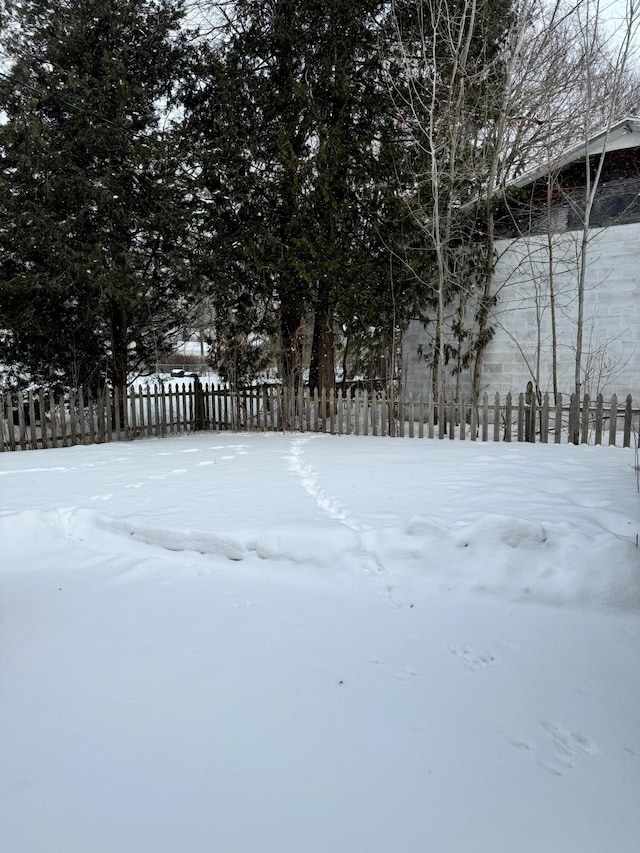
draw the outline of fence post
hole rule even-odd
[[[530,380],[527,384],[525,395],[525,442],[532,442],[532,415],[531,417],[533,403],[535,396],[533,390],[533,385]]]
[[[199,377],[194,377],[193,382],[195,413],[194,431],[202,431],[205,427],[205,417],[204,394],[202,386]]]
[[[571,394],[570,401],[569,426],[569,441],[575,445],[579,445],[579,423],[580,403],[578,395],[575,392]]]
[[[525,395],[521,392],[519,396],[518,407],[518,414],[517,437],[518,442],[523,442],[525,438]]]

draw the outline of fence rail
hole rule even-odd
[[[88,444],[155,436],[160,437],[201,430],[218,431],[284,431],[320,432],[340,435],[387,436],[457,440],[555,443],[566,442],[631,446],[639,430],[640,414],[629,396],[620,403],[615,395],[606,403],[600,394],[596,399],[560,396],[552,404],[547,393],[540,401],[530,394],[484,397],[476,404],[431,398],[401,398],[363,391],[348,395],[333,391],[310,394],[305,388],[293,393],[282,387],[253,387],[236,391],[220,385],[203,385],[198,381],[173,387],[128,388],[124,396],[107,388],[96,394],[80,387],[60,394],[43,388],[23,394],[0,392],[0,452]]]

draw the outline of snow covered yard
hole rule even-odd
[[[636,853],[640,836],[640,552],[636,547],[640,507],[633,452],[616,448],[462,443],[280,434],[202,434],[189,437],[1,455],[0,460],[1,623],[0,630],[0,819],[3,853],[426,853]]]

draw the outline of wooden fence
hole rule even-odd
[[[342,435],[385,436],[485,441],[565,442],[635,446],[640,416],[630,397],[619,403],[615,395],[606,404],[601,395],[597,399],[570,397],[551,404],[547,393],[540,402],[531,394],[490,398],[486,393],[478,405],[430,398],[393,398],[381,393],[311,393],[302,389],[294,395],[281,387],[254,387],[236,391],[220,386],[201,385],[198,381],[176,387],[129,388],[123,397],[107,389],[96,395],[80,388],[61,393],[41,389],[22,394],[0,392],[0,451],[28,450],[156,436],[161,437],[200,430],[219,431],[305,431]]]

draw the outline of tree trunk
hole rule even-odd
[[[334,338],[333,331],[333,315],[329,305],[329,299],[328,284],[324,281],[320,283],[314,323],[309,376],[310,391],[313,395],[316,388],[320,394],[323,390],[328,393],[335,388]]]
[[[128,338],[127,331],[128,323],[126,311],[118,304],[112,302],[111,313],[112,361],[110,376],[114,389],[118,389],[120,411],[118,414],[121,424],[125,424],[125,408],[127,395],[128,375]]]
[[[300,386],[302,379],[302,328],[303,322],[300,312],[292,305],[283,300],[280,318],[281,346],[281,374],[283,385],[291,391],[296,391]]]

